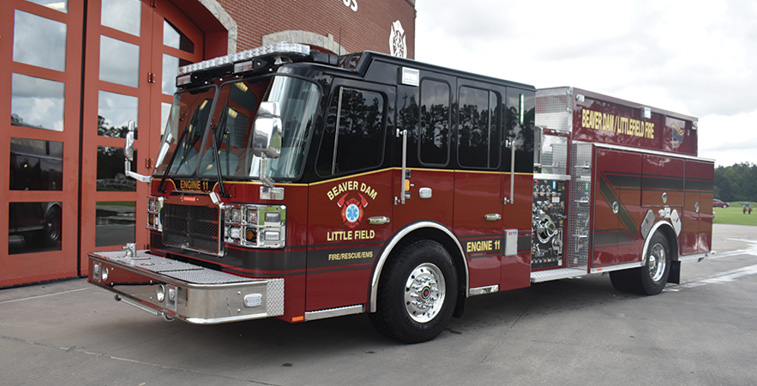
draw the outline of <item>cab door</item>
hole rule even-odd
[[[452,224],[453,215],[454,173],[452,165],[452,118],[453,92],[456,82],[455,78],[428,71],[421,71],[418,86],[406,85],[398,86],[397,104],[397,129],[394,141],[395,167],[392,173],[395,186],[394,196],[396,203],[393,209],[392,228],[395,233],[418,221],[429,221],[448,227]],[[404,157],[405,173],[403,177],[401,166]]]
[[[382,247],[391,235],[391,220],[394,194],[390,152],[392,134],[392,102],[395,96],[394,88],[354,81],[336,80],[332,87],[324,129],[313,139],[319,143],[310,147],[317,153],[314,172],[321,181],[310,184],[308,198],[308,233],[306,311],[312,311],[363,304],[367,303],[372,269]]]
[[[495,91],[493,87],[483,83],[461,80],[458,86],[458,120],[456,140],[456,159],[458,167],[454,174],[455,191],[454,196],[454,231],[462,241],[469,269],[469,287],[474,290],[480,288],[484,291],[492,290],[500,285],[500,270],[504,250],[503,209],[504,192],[502,174],[502,141],[503,123],[497,108],[503,103],[504,93]]]

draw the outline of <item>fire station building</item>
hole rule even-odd
[[[139,249],[147,246],[146,201],[149,187],[124,176],[123,148],[129,120],[137,125],[135,172],[151,175],[175,89],[175,78],[178,66],[281,41],[292,41],[337,54],[368,50],[414,58],[415,0],[290,0],[275,2],[250,0],[5,0],[0,3],[0,74],[4,86],[0,90],[0,116],[10,117],[0,127],[0,232],[0,261],[0,287],[85,275],[87,252],[120,249],[125,243],[136,242]]]

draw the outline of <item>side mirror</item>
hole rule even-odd
[[[125,175],[134,179],[140,182],[150,182],[150,176],[142,175],[131,171],[131,164],[134,160],[134,145],[135,129],[135,125],[133,121],[128,121],[128,131],[126,137],[126,141],[124,150],[125,164]]]
[[[253,155],[263,158],[278,158],[281,152],[282,136],[282,124],[280,116],[280,106],[278,102],[261,102],[258,112],[256,116],[253,141]]]
[[[125,159],[129,161],[129,162],[133,162],[134,154],[135,127],[134,121],[128,121],[128,131],[126,137],[126,141],[125,145],[124,152]]]

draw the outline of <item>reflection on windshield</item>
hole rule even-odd
[[[224,84],[219,90],[218,99],[213,117],[211,134],[215,136],[215,142],[217,146],[217,158],[213,153],[213,140],[206,141],[204,153],[200,164],[199,173],[204,176],[217,176],[216,161],[220,164],[221,174],[225,177],[259,177],[259,158],[252,155],[252,142],[254,127],[254,118],[261,100],[280,102],[283,129],[281,154],[279,158],[269,161],[267,175],[274,179],[293,179],[299,176],[304,160],[305,150],[313,127],[319,96],[318,87],[310,82],[289,77],[279,76],[270,81],[258,82],[247,80]],[[268,95],[263,97],[269,84]]]
[[[198,160],[216,88],[212,87],[178,93],[174,96],[174,100],[166,130],[164,141],[161,147],[157,162],[156,173],[160,175],[164,174],[170,163],[170,174],[183,175],[189,175],[194,173]]]

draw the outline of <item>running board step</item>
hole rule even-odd
[[[566,268],[557,269],[534,272],[531,272],[531,283],[537,283],[555,280],[570,278],[579,277],[587,275],[586,270]]]

